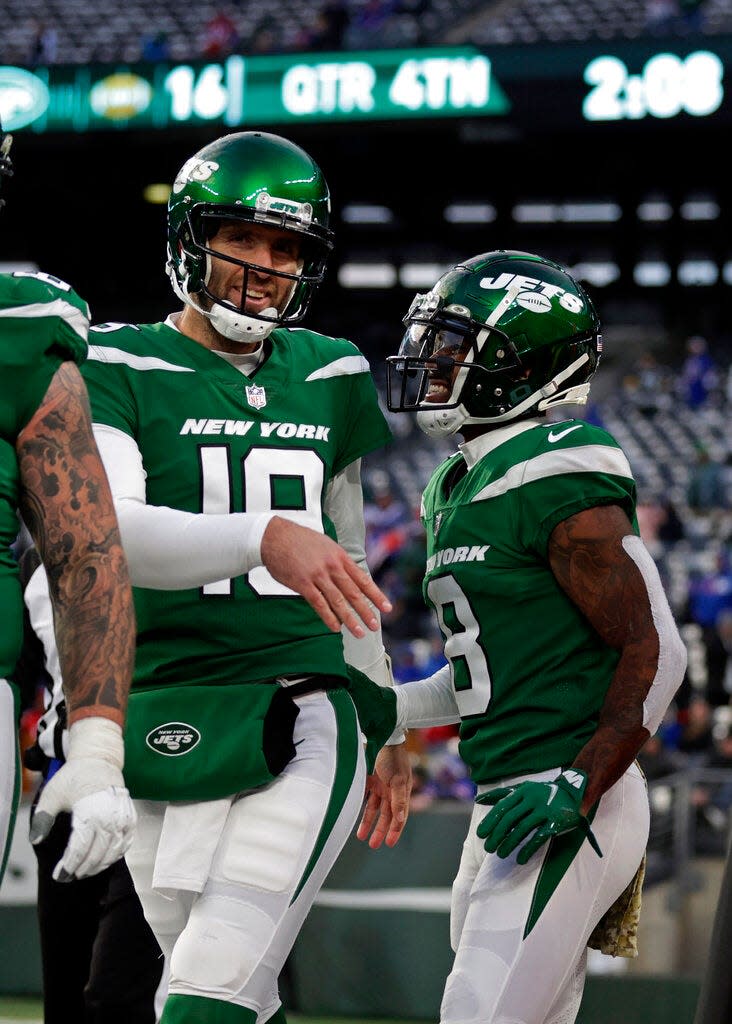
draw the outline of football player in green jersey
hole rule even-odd
[[[547,422],[545,413],[562,404],[584,403],[601,354],[600,325],[588,295],[562,267],[550,260],[520,252],[495,250],[453,267],[427,294],[417,296],[405,320],[406,332],[399,354],[388,358],[389,408],[415,411],[420,426],[431,438],[462,434],[459,451],[437,468],[424,491],[422,515],[428,537],[424,596],[437,615],[449,665],[429,678],[396,689],[399,727],[460,721],[460,749],[479,791],[453,890],[451,937],[456,956],[443,996],[441,1021],[540,1024],[574,1021],[581,999],[588,941],[616,954],[631,942],[650,818],[645,785],[634,759],[642,744],[656,729],[684,673],[686,654],[653,562],[638,535],[635,520],[635,488],[629,463],[615,440],[603,430],[579,419]],[[375,809],[367,805],[361,827],[366,832]],[[605,915],[611,908],[625,918],[610,925]]]
[[[139,628],[135,671],[126,736],[126,778],[137,803],[140,822],[128,863],[150,924],[170,962],[170,991],[162,1021],[266,1021],[282,1015],[276,980],[313,898],[359,815],[366,775],[359,723],[349,691],[348,663],[382,685],[391,681],[377,614],[390,606],[366,572],[359,459],[390,440],[366,360],[353,344],[299,327],[332,247],[328,189],[320,169],[305,151],[279,136],[245,131],[222,137],[188,160],[175,178],[169,206],[169,274],[184,307],[162,323],[93,327],[85,376],[91,399],[96,437],[108,472],[132,577]],[[380,753],[374,785],[382,801],[372,843],[395,843],[406,818],[410,781],[406,751],[398,742]]]
[[[48,573],[59,656],[64,675],[70,727],[68,761],[44,789],[36,807],[31,838],[37,843],[49,832],[58,811],[72,811],[72,834],[53,876],[62,881],[97,873],[125,854],[136,816],[122,777],[122,730],[133,661],[135,624],[130,583],[109,488],[92,433],[86,390],[76,364],[85,359],[89,308],[65,282],[41,273],[0,275],[0,609],[3,624],[0,636],[0,877],[5,866],[20,786],[16,731],[17,701],[11,680],[22,642],[22,602],[16,561],[10,548],[18,533],[17,508],[34,539]],[[10,138],[0,127],[0,181],[11,173]]]

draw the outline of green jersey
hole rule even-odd
[[[0,614],[3,618],[0,633],[0,678],[9,675],[15,666],[22,640],[22,601],[16,563],[10,547],[18,533],[17,511],[20,485],[16,448],[17,437],[35,413],[58,367],[66,360],[81,362],[85,357],[89,315],[87,304],[64,282],[47,274],[18,273],[0,276]]]
[[[276,329],[266,343],[268,355],[250,379],[226,360],[165,323],[150,325],[107,325],[92,329],[89,361],[84,370],[95,420],[133,436],[142,455],[148,504],[198,513],[279,512],[334,537],[334,526],[324,513],[324,497],[329,481],[347,465],[390,439],[366,360],[352,343],[300,329]],[[287,674],[326,673],[345,675],[341,636],[330,632],[304,600],[274,580],[262,566],[247,574],[187,590],[169,591],[135,588],[138,638],[134,686],[256,682]]]
[[[605,431],[580,421],[546,425],[533,420],[501,435],[483,434],[486,449],[495,442],[468,472],[461,452],[439,465],[425,489],[422,512],[428,540],[424,595],[439,619],[461,719],[460,752],[477,783],[569,765],[596,728],[599,712],[620,655],[605,644],[561,588],[551,570],[547,556],[548,540],[556,524],[593,505],[617,504],[635,523],[635,487],[628,461],[616,442]]]

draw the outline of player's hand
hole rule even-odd
[[[551,782],[524,781],[514,786],[497,788],[478,797],[476,803],[494,805],[478,826],[477,835],[483,840],[486,851],[504,858],[508,856],[526,839],[517,856],[517,863],[524,864],[550,838],[578,828],[582,830],[598,855],[603,856],[588,821],[580,809],[587,782],[587,773],[570,767]]]
[[[383,747],[377,757],[373,774],[367,777],[366,801],[361,821],[357,831],[357,839],[364,841],[368,839],[370,848],[377,849],[385,842],[388,847],[396,846],[407,820],[412,786],[411,762],[405,743]]]
[[[307,601],[329,629],[338,633],[343,625],[358,639],[366,634],[361,622],[374,632],[381,625],[370,603],[385,613],[391,611],[391,603],[365,571],[360,568],[338,544],[326,535],[279,516],[273,516],[264,533],[260,548],[263,564],[276,580],[298,593]]]
[[[57,814],[62,811],[71,811],[71,834],[63,856],[54,868],[53,878],[62,882],[94,875],[110,866],[125,854],[131,843],[136,822],[136,813],[122,776],[123,743],[121,727],[107,718],[91,717],[76,721],[70,728],[68,760],[44,787],[34,811],[29,840],[34,844],[39,843],[49,834]]]

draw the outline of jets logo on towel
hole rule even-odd
[[[146,738],[146,744],[155,752],[167,756],[182,756],[193,750],[201,740],[201,734],[196,728],[186,723],[170,722],[158,726],[149,732]]]

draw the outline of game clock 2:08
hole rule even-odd
[[[725,65],[717,55],[708,51],[696,51],[683,58],[671,53],[659,53],[648,60],[638,74],[631,74],[623,61],[611,55],[603,55],[592,60],[584,69],[584,82],[593,87],[583,101],[583,116],[588,121],[632,120],[648,117],[667,119],[682,114],[703,117],[714,113],[720,106],[724,97],[723,77]]]

